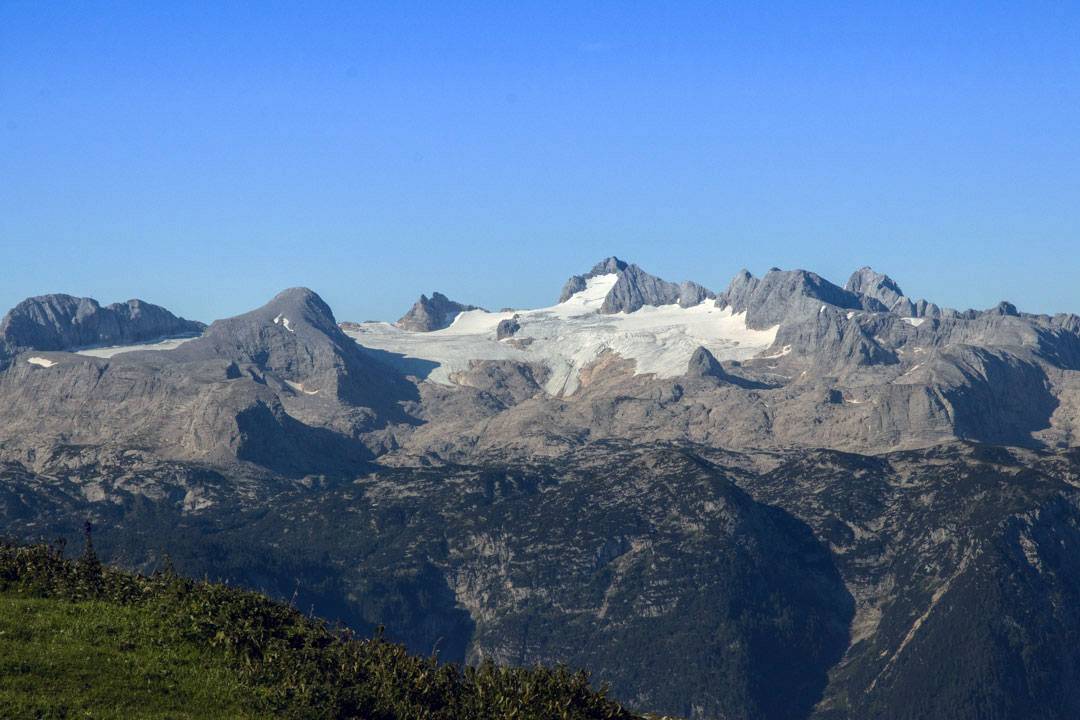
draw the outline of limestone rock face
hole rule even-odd
[[[223,467],[246,461],[279,472],[307,472],[317,467],[336,468],[372,457],[372,451],[359,436],[391,421],[408,422],[399,403],[415,396],[415,388],[366,353],[339,329],[331,311],[315,293],[300,287],[281,292],[266,305],[247,314],[213,323],[202,335],[170,351],[141,350],[119,354],[107,360],[62,352],[23,351],[0,376],[0,441],[21,449],[71,441],[94,447],[139,446],[171,459],[199,460]]]
[[[166,356],[174,362],[193,362],[219,360],[258,367],[260,372],[271,372],[284,381],[303,385],[306,392],[353,404],[371,407],[377,405],[403,383],[364,353],[338,326],[332,311],[317,294],[307,288],[293,288],[281,292],[261,308],[239,316],[213,322],[202,336],[181,346]]]
[[[622,312],[631,313],[645,306],[659,306],[677,304],[683,307],[691,307],[716,296],[710,290],[694,282],[675,283],[666,281],[649,274],[636,265],[629,264],[615,257],[609,257],[592,268],[588,274],[572,276],[564,286],[559,301],[564,302],[574,294],[586,288],[586,282],[589,278],[613,274],[617,275],[617,280],[607,295],[600,310],[604,315]]]
[[[571,276],[564,285],[559,298],[560,303],[565,302],[574,294],[586,289],[586,281],[590,278],[602,275],[619,274],[628,268],[629,264],[613,256],[599,262],[586,274]]]
[[[864,266],[852,274],[845,285],[846,290],[879,300],[885,308],[893,309],[902,298],[906,299],[903,292],[897,283],[889,276],[876,272],[872,268]]]
[[[499,340],[512,337],[521,327],[516,316],[510,318],[501,320],[496,327],[496,338]]]
[[[727,307],[736,313],[746,313],[748,327],[762,329],[795,319],[809,317],[818,312],[823,305],[842,309],[880,311],[887,309],[880,301],[839,287],[814,273],[802,270],[784,271],[773,268],[761,278],[756,278],[745,270],[736,275],[725,292],[718,297],[716,302],[719,307]]]
[[[161,307],[137,299],[105,306],[90,298],[79,298],[62,294],[52,294],[27,299],[8,312],[0,322],[0,367],[5,363],[3,359],[23,350],[63,351],[102,345],[125,345],[164,338],[198,334],[205,328],[204,324],[178,317]]]
[[[692,356],[688,365],[687,376],[700,379],[710,379],[719,382],[728,381],[729,377],[722,366],[710,352],[705,347],[699,347]]]
[[[846,284],[845,289],[870,298],[876,299],[891,312],[903,317],[941,317],[943,312],[938,306],[923,299],[915,301],[905,296],[897,283],[887,275],[879,273],[868,267],[863,267],[853,273]]]
[[[438,292],[434,292],[430,299],[425,295],[421,295],[419,299],[408,312],[396,322],[399,328],[416,332],[428,332],[445,328],[450,326],[456,316],[462,312],[480,309],[476,306],[463,304],[455,302]]]

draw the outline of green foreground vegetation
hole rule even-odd
[[[408,654],[402,646],[377,638],[361,639],[258,594],[211,583],[191,581],[166,571],[147,577],[101,566],[90,545],[78,561],[64,559],[61,548],[0,544],[0,717],[15,718],[386,718],[509,720],[630,720],[637,717],[591,686],[587,674],[562,668],[502,668],[490,663],[464,668]]]
[[[256,695],[242,685],[240,675],[229,668],[224,653],[208,651],[195,642],[170,637],[167,630],[148,608],[120,606],[102,601],[72,602],[51,598],[25,598],[6,593],[0,599],[0,718],[23,718],[139,717],[148,718],[242,718],[259,716],[248,711]]]

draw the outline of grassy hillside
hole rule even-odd
[[[65,560],[60,547],[0,545],[0,718],[385,718],[515,720],[632,720],[635,716],[591,686],[586,674],[561,668],[500,668],[490,664],[464,669],[407,653],[403,647],[377,638],[359,639],[255,593],[181,578],[168,571],[146,578],[99,565],[91,549],[79,561]]]
[[[253,718],[267,715],[249,710],[257,696],[243,685],[240,674],[231,669],[224,654],[191,641],[171,638],[160,620],[147,607],[128,607],[100,601],[73,602],[54,598],[28,598],[5,592],[0,599],[0,718],[130,717],[163,718]]]

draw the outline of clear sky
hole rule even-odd
[[[494,307],[549,305],[567,277],[614,253],[670,280],[693,279],[720,290],[742,266],[759,275],[771,266],[810,268],[841,284],[855,267],[868,263],[893,275],[909,294],[957,307],[987,307],[1006,297],[1027,311],[1080,311],[1080,2],[566,2],[186,2],[52,2],[0,0],[0,307],[31,295],[60,290],[109,302],[138,296],[203,321],[250,309],[288,285],[309,285],[331,303],[339,319],[397,318],[421,292],[440,290],[458,300]]]

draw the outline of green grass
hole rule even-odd
[[[8,593],[0,595],[0,718],[145,718],[149,719],[220,718],[248,718],[261,717],[248,711],[255,699],[253,692],[244,686],[222,652],[210,652],[196,643],[172,638],[155,614],[142,607],[125,607],[101,601],[68,602],[60,599],[18,597]]]
[[[7,594],[0,596],[0,718],[143,718],[161,720],[191,718],[260,718],[248,710],[255,699],[221,653],[213,653],[193,642],[178,641],[168,635],[157,618],[145,608],[120,607],[113,603],[96,601],[72,602],[54,599],[17,597]]]
[[[167,572],[147,577],[100,566],[91,550],[78,562],[65,559],[55,547],[0,544],[0,718],[284,718],[300,720],[359,718],[372,720],[636,720],[634,715],[590,685],[588,674],[561,667],[505,668],[489,663],[464,668],[409,654],[403,647],[378,638],[360,639],[258,594],[211,583],[190,581]]]

